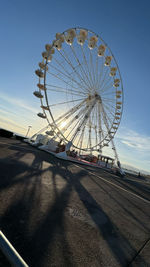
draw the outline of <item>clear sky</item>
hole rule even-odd
[[[44,49],[45,44],[53,40],[56,32],[62,32],[69,28],[78,26],[87,28],[92,30],[101,36],[110,47],[119,65],[123,81],[124,91],[124,110],[121,124],[116,136],[116,142],[121,161],[128,164],[145,170],[150,171],[150,66],[150,2],[147,0],[107,0],[103,1],[99,0],[86,1],[78,0],[74,1],[60,0],[51,1],[41,0],[1,0],[0,17],[0,75],[0,126],[24,134],[26,133],[28,125],[32,125],[32,133],[38,129],[39,125],[43,126],[46,123],[36,116],[36,113],[40,111],[40,105],[38,100],[33,96],[33,92],[36,88],[37,79],[34,73],[41,58],[41,53]]]

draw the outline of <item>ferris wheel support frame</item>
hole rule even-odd
[[[83,47],[84,46],[78,43],[81,49],[83,63],[79,58],[73,42],[69,44],[72,54],[77,65],[75,66],[63,47],[60,49],[56,49],[55,44],[56,41],[60,41],[57,34],[56,39],[52,43],[51,47],[48,51],[48,56],[43,60],[44,68],[40,67],[42,72],[44,69],[44,84],[42,89],[44,89],[44,98],[47,106],[43,106],[43,101],[41,93],[41,89],[39,86],[39,95],[43,112],[43,118],[46,118],[48,125],[47,127],[52,127],[58,139],[61,136],[64,142],[69,142],[70,139],[73,143],[77,138],[77,146],[74,142],[72,146],[80,151],[87,151],[91,153],[105,146],[108,146],[108,143],[111,143],[117,162],[119,162],[118,156],[113,139],[120,124],[123,107],[123,99],[124,101],[122,80],[118,64],[111,50],[101,37],[92,31],[85,28],[77,27],[66,30],[58,36],[63,36],[66,42],[66,35],[71,31],[75,31],[75,37],[78,38],[77,32],[86,31],[88,35],[92,33],[93,37],[87,37],[88,42],[93,38],[97,38],[107,49],[111,56],[107,56],[102,57],[102,61],[99,70],[98,63],[98,56],[97,54],[95,66],[92,51],[89,46],[89,64],[87,61],[86,52]],[[66,89],[57,85],[47,83],[47,74],[49,74],[65,84],[67,89],[67,86],[71,87],[71,92],[66,92],[75,96],[84,97],[82,102],[78,104],[56,119],[53,114],[51,107],[60,104],[71,103],[71,100],[65,102],[49,105],[48,91],[64,93]],[[110,65],[108,64],[109,68],[104,66],[104,58],[109,58],[112,57],[119,75],[119,81],[121,91],[117,91],[117,84],[113,84],[111,77],[106,77],[109,75]],[[48,59],[51,55],[51,53],[54,48],[58,51],[58,55],[66,62],[67,66],[61,61],[57,57],[53,59],[55,64],[50,64],[51,68],[49,71]],[[116,104],[114,111],[114,100],[108,97],[108,89],[113,86],[116,87],[114,92],[119,93],[116,96],[115,104]],[[82,146],[85,134],[85,129],[88,133],[87,142],[85,148]],[[99,99],[96,95],[99,87],[101,89],[100,93],[104,93],[103,99],[102,101],[99,95]],[[95,132],[95,136],[96,144],[92,143],[92,131]],[[45,110],[48,110],[52,123],[50,121]],[[68,70],[68,65],[73,72],[73,76]],[[121,92],[121,102],[116,100],[120,97],[119,92]],[[65,126],[61,126],[63,121],[67,121]],[[73,132],[70,125],[75,124]],[[72,84],[67,81],[71,77]],[[95,89],[95,96],[92,94]],[[39,75],[39,85],[41,79]],[[85,97],[88,93],[90,97]],[[105,109],[109,110],[106,114]],[[84,69],[83,61],[86,67]],[[79,73],[76,69],[79,68]],[[80,101],[77,99],[73,101]],[[94,127],[91,126],[93,122]],[[56,72],[52,72],[53,69]],[[77,75],[78,79],[75,79]],[[97,44],[96,47],[98,49]]]

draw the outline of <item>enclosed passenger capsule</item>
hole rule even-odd
[[[39,116],[41,118],[46,119],[46,115],[42,113],[38,113],[37,116]]]
[[[97,36],[92,36],[89,41],[88,43],[88,47],[91,49],[93,49],[95,47],[98,40]]]
[[[37,85],[39,89],[44,90],[46,90],[46,86],[45,88],[43,84],[38,83]]]
[[[33,93],[36,97],[41,98],[43,98],[43,95],[38,91],[34,91]]]
[[[39,78],[43,78],[44,77],[44,73],[39,69],[38,68],[35,72],[35,73]]]
[[[104,65],[106,66],[110,66],[112,58],[111,56],[106,56]]]
[[[47,106],[41,105],[41,108],[45,110],[49,110],[49,107]]]
[[[98,56],[104,56],[105,51],[106,49],[105,45],[103,45],[101,44],[98,48]]]

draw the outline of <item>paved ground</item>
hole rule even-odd
[[[145,179],[141,179],[130,176],[123,179],[98,169],[90,168],[75,164],[59,160],[45,152],[42,152],[24,143],[11,139],[0,138],[0,228],[24,259],[31,267],[64,266],[85,266],[96,267],[103,266],[107,267],[116,266],[150,266],[150,182]],[[1,266],[7,266],[2,264],[1,256]]]

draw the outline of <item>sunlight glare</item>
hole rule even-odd
[[[60,126],[62,127],[62,128],[66,126],[67,123],[64,121],[63,121]]]

